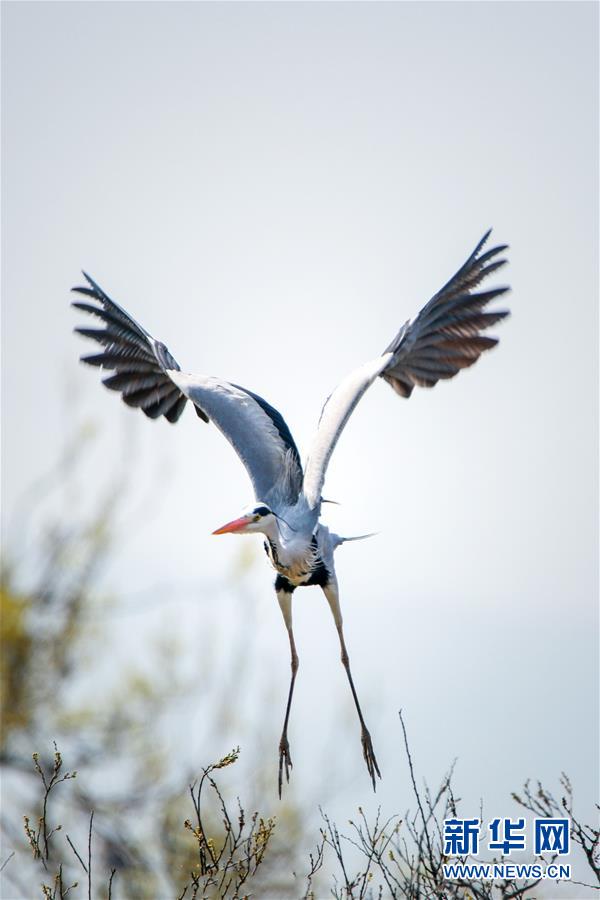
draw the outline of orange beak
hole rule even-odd
[[[215,530],[212,534],[215,535],[219,535],[227,533],[235,533],[241,531],[254,520],[252,516],[244,516],[228,523]]]

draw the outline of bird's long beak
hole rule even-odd
[[[215,535],[219,535],[227,533],[235,533],[241,531],[254,520],[252,516],[243,516],[226,524],[215,530],[212,534]]]

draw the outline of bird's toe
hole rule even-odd
[[[363,750],[363,754],[372,783],[374,791],[376,790],[376,784],[375,775],[381,778],[380,772],[374,751],[370,734],[366,728],[363,728],[361,739]]]
[[[290,771],[293,767],[288,740],[286,735],[282,735],[279,746],[279,764],[278,783],[279,797],[281,800],[283,781],[283,773],[285,772],[286,783],[289,783],[289,777]]]

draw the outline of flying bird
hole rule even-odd
[[[73,306],[102,320],[102,328],[75,328],[76,332],[101,344],[102,352],[81,357],[82,362],[114,372],[102,383],[121,394],[123,401],[153,419],[163,417],[173,424],[181,417],[188,400],[203,423],[213,422],[234,448],[245,467],[253,485],[255,502],[213,534],[263,534],[265,551],[276,573],[274,587],[287,631],[291,656],[291,676],[279,749],[278,785],[281,796],[284,773],[288,782],[292,763],[288,734],[288,724],[299,660],[294,639],[292,620],[292,598],[296,588],[319,585],[328,601],[339,637],[341,656],[360,723],[362,750],[373,788],[381,774],[353,681],[345,637],[333,554],[347,539],[332,532],[320,520],[327,467],[341,433],[362,396],[379,376],[403,398],[409,398],[415,386],[432,388],[440,379],[449,379],[476,362],[481,354],[495,346],[498,340],[482,333],[508,315],[508,310],[488,309],[490,303],[509,289],[505,285],[477,292],[480,282],[507,262],[501,255],[507,244],[483,250],[491,231],[487,232],[458,272],[426,304],[417,315],[405,322],[383,353],[351,372],[336,388],[325,403],[304,467],[290,430],[280,413],[261,397],[247,389],[217,377],[184,372],[164,344],[156,340],[84,272],[87,285],[72,289],[94,302],[73,302]]]

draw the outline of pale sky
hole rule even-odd
[[[109,573],[107,587],[131,597],[158,583],[194,584],[227,578],[243,539],[211,538],[210,532],[253,499],[245,471],[217,431],[188,412],[174,428],[128,409],[77,358],[92,346],[73,335],[69,291],[84,267],[188,368],[243,384],[281,409],[301,449],[309,442],[325,397],[348,371],[382,351],[398,329],[459,267],[488,226],[511,251],[498,283],[510,283],[511,318],[495,329],[500,346],[455,379],[401,401],[382,381],[373,386],[354,415],[333,457],[324,493],[343,505],[327,509],[327,522],[344,534],[380,531],[378,538],[341,548],[337,561],[347,638],[357,685],[385,779],[373,802],[329,612],[317,588],[295,594],[296,636],[301,661],[290,731],[295,765],[291,789],[301,793],[324,749],[317,738],[334,709],[345,717],[340,743],[347,765],[330,785],[332,814],[346,820],[360,803],[401,812],[411,803],[396,712],[403,707],[419,769],[433,784],[457,756],[457,788],[475,816],[481,795],[495,816],[515,814],[508,795],[530,776],[556,788],[561,770],[569,772],[585,816],[598,796],[597,463],[597,16],[595,3],[12,3],[3,7],[3,513],[8,524],[26,486],[49,468],[78,422],[94,423],[100,436],[74,502],[88,508],[123,461],[129,461],[132,502],[143,510]],[[281,727],[289,665],[286,638],[259,539],[246,538],[257,550],[252,580],[259,598],[260,629],[277,702],[267,711]],[[174,609],[168,599],[152,621],[193,632],[206,599]]]

